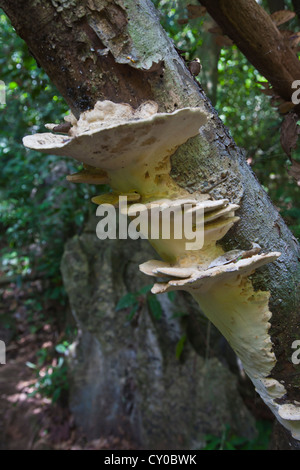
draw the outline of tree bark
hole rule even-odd
[[[240,221],[221,242],[225,249],[249,248],[250,242],[258,242],[265,252],[278,251],[282,253],[280,259],[255,273],[252,280],[254,287],[271,293],[269,305],[272,314],[270,332],[277,361],[271,377],[278,381],[284,381],[287,392],[283,400],[287,404],[300,401],[299,392],[300,379],[299,366],[291,365],[291,343],[300,337],[299,318],[298,260],[299,246],[248,166],[243,151],[237,148],[234,142],[200,87],[187,70],[183,61],[176,52],[171,41],[162,29],[152,3],[148,0],[133,1],[121,0],[82,0],[75,2],[69,1],[62,3],[54,0],[46,3],[36,0],[1,0],[0,5],[10,18],[17,32],[27,43],[36,60],[43,67],[77,116],[83,111],[93,107],[97,100],[110,99],[115,102],[126,102],[136,107],[145,100],[156,100],[160,111],[171,111],[188,106],[195,107],[204,105],[211,118],[210,122],[199,137],[194,138],[180,147],[172,158],[171,176],[178,186],[192,193],[196,191],[204,193],[208,191],[214,199],[228,198],[231,202],[240,204]],[[255,2],[227,1],[203,1],[212,16],[221,18],[220,25],[228,28],[235,42],[246,48],[250,42],[250,57],[263,68],[264,73],[286,99],[290,100],[291,82],[300,70],[298,61],[294,53],[282,45],[279,31]],[[263,58],[279,45],[283,47],[266,66]],[[263,25],[266,39],[257,34]]]
[[[224,33],[230,37],[245,56],[269,82],[273,86],[275,93],[281,97],[284,101],[290,102],[293,92],[292,83],[300,78],[300,62],[296,54],[286,43],[280,32],[270,17],[260,5],[254,0],[250,0],[246,2],[242,0],[201,0],[200,3],[205,6],[210,14],[223,30]],[[299,106],[294,108],[299,116],[300,111]]]

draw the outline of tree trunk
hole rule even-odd
[[[264,253],[281,252],[281,257],[276,261],[255,272],[248,280],[254,286],[253,299],[258,290],[270,293],[269,308],[272,315],[270,331],[276,362],[267,377],[267,385],[262,395],[266,402],[280,411],[279,415],[291,413],[292,428],[295,436],[299,434],[299,387],[300,381],[299,366],[291,364],[292,342],[300,337],[299,320],[298,260],[299,246],[248,166],[243,151],[238,149],[199,86],[195,81],[176,52],[171,41],[162,29],[152,3],[148,0],[135,1],[119,0],[108,2],[104,0],[80,0],[73,7],[73,2],[41,2],[34,0],[1,0],[0,5],[9,16],[18,33],[26,42],[39,64],[43,67],[77,116],[83,111],[92,108],[97,100],[109,99],[117,103],[124,102],[136,107],[146,100],[153,100],[158,103],[160,112],[169,112],[186,107],[204,107],[209,120],[199,135],[181,146],[172,157],[170,174],[179,191],[184,190],[186,194],[208,194],[216,200],[225,198],[241,207],[238,213],[240,220],[220,242],[223,249],[249,249],[251,242],[258,242]],[[289,51],[283,48],[270,69],[264,72],[271,77],[286,99],[290,99],[290,85],[293,78],[300,71],[298,59]],[[253,38],[256,30],[249,18],[244,22],[240,12],[244,10],[238,1],[217,1],[202,2],[213,16],[222,13],[225,19],[228,15],[227,4],[231,5],[230,16],[238,15],[231,25],[236,43],[245,34]],[[254,60],[261,62],[261,58],[280,44],[280,35],[274,25],[271,34],[257,46],[255,42],[251,53]],[[260,8],[255,14],[256,24],[269,25],[264,15]],[[225,307],[218,296],[213,299],[217,310]],[[198,299],[204,309],[210,310],[209,299]],[[285,391],[278,400],[277,390],[283,386]],[[286,72],[282,71],[281,62],[287,63]],[[247,4],[252,15],[252,0]],[[295,442],[289,435],[291,446]],[[233,28],[233,23],[238,24],[238,28]],[[271,397],[275,392],[276,401]]]

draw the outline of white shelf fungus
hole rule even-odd
[[[174,186],[169,174],[170,170],[170,156],[175,152],[177,148],[191,138],[199,134],[199,130],[207,121],[207,114],[200,108],[184,108],[171,113],[157,113],[157,104],[153,102],[145,102],[136,110],[126,104],[116,104],[109,101],[97,102],[93,110],[84,112],[77,121],[73,114],[66,118],[72,125],[67,135],[45,133],[26,136],[23,140],[25,146],[35,150],[56,155],[68,156],[91,166],[105,171],[109,182],[113,189],[124,192],[134,189],[145,194],[150,194],[154,191],[158,194],[165,194],[169,192],[168,185]],[[52,130],[54,125],[48,125]]]
[[[176,227],[175,212],[191,216],[196,234],[198,229],[203,231],[203,238],[199,239],[193,249],[187,249],[189,239],[180,224],[176,228],[181,228],[184,235],[180,238],[174,236],[154,238],[148,224],[144,224],[144,233],[164,261],[151,260],[140,266],[141,272],[161,279],[156,283],[151,291],[157,294],[181,289],[190,292],[208,318],[223,334],[241,360],[246,371],[262,398],[285,427],[290,430],[295,438],[300,440],[300,404],[287,404],[281,405],[276,402],[286,394],[285,386],[269,376],[277,363],[269,333],[271,313],[269,309],[269,292],[255,291],[249,277],[257,269],[268,263],[275,262],[281,253],[259,254],[260,246],[253,244],[249,251],[235,250],[225,253],[218,243],[239,219],[235,214],[239,206],[224,199],[213,202],[208,194],[190,195],[186,190],[179,188],[170,176],[171,164],[170,158],[179,147],[193,137],[199,135],[199,130],[210,118],[203,108],[184,108],[171,113],[158,113],[158,105],[153,102],[145,102],[136,111],[129,104],[116,104],[109,101],[97,102],[93,110],[84,112],[78,120],[72,115],[65,118],[66,125],[58,128],[68,130],[66,135],[50,133],[37,134],[25,137],[23,141],[25,146],[35,150],[56,155],[69,156],[84,163],[84,170],[68,177],[68,181],[98,184],[110,184],[114,192],[92,198],[96,204],[108,204],[118,205],[120,195],[126,196],[129,206],[124,210],[133,222],[153,221],[159,211],[165,216],[173,211],[173,216],[169,218],[170,224]],[[161,233],[158,217],[154,225],[155,233]],[[142,202],[138,217],[136,204]],[[56,130],[56,124],[46,126],[51,130]],[[151,213],[154,204],[156,209]]]

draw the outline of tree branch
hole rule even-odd
[[[285,101],[291,101],[291,96],[294,91],[291,84],[300,77],[300,62],[294,51],[287,45],[279,30],[264,9],[254,0],[249,0],[246,2],[243,0],[199,0],[201,4],[205,6],[210,14],[223,30],[224,34],[228,35],[235,43],[244,55],[255,67],[270,83],[273,87],[275,92]],[[295,109],[300,116],[300,108],[298,105]]]

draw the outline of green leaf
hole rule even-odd
[[[58,344],[55,348],[56,351],[61,354],[65,354],[65,353],[67,350],[66,346],[65,346],[62,344]]]
[[[28,361],[25,363],[27,367],[33,369],[37,369],[37,366],[31,362]]]
[[[129,307],[137,303],[137,294],[129,293],[128,293],[120,299],[116,307],[116,311],[118,311]]]
[[[207,438],[207,443],[204,449],[202,450],[219,450],[221,442],[220,438],[212,436]]]
[[[63,357],[59,357],[58,361],[57,368],[61,368],[64,364],[64,362],[65,362]]]
[[[57,388],[54,392],[52,398],[52,402],[55,403],[56,403],[60,396],[61,392],[61,388]]]
[[[9,84],[9,88],[12,90],[16,89],[18,86],[19,85],[15,82],[10,82]]]
[[[186,312],[174,312],[174,313],[171,318],[173,319],[174,318],[180,318],[188,315],[188,313]]]
[[[176,358],[179,360],[182,354],[185,343],[186,343],[187,337],[186,335],[183,335],[178,342],[176,346]]]
[[[236,450],[236,448],[229,442],[225,444],[225,450]]]
[[[149,308],[155,319],[160,319],[162,315],[162,309],[161,305],[156,296],[151,294],[151,295],[148,296],[148,304]]]
[[[128,321],[132,321],[132,320],[134,317],[137,311],[138,307],[138,303],[136,303],[130,313],[127,318]]]
[[[167,293],[168,297],[171,302],[174,302],[175,300],[176,293],[173,291]]]
[[[138,291],[138,294],[144,295],[150,292],[153,286],[152,284],[150,285],[148,285],[142,288]]]

